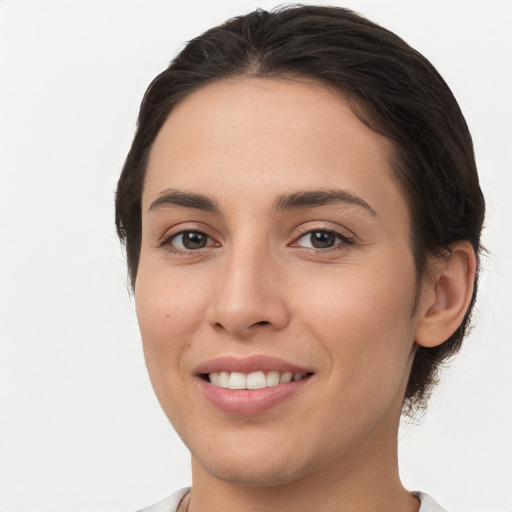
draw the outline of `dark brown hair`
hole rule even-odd
[[[335,7],[292,6],[269,12],[259,10],[234,18],[190,41],[165,70],[152,81],[142,101],[136,133],[118,184],[116,199],[116,226],[120,238],[125,244],[132,287],[136,280],[141,242],[141,197],[148,156],[155,138],[174,106],[199,87],[211,82],[239,76],[248,76],[287,79],[312,79],[328,84],[342,93],[362,122],[391,140],[394,151],[392,161],[397,180],[408,201],[412,219],[411,243],[419,278],[427,272],[427,255],[446,253],[455,241],[469,240],[478,256],[485,205],[479,184],[470,133],[456,100],[441,76],[427,60],[396,35],[349,10]],[[470,306],[461,325],[445,343],[433,348],[417,347],[404,404],[410,412],[425,405],[441,364],[458,351],[468,326],[477,288],[477,279]]]

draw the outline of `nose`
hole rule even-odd
[[[223,331],[241,339],[249,338],[263,329],[267,332],[280,330],[289,323],[289,311],[283,275],[278,262],[267,251],[233,250],[231,255],[227,257],[219,271],[214,285],[215,289],[213,295],[209,316],[210,323],[217,330]]]

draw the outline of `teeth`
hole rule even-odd
[[[272,371],[268,373],[266,378],[267,382],[266,386],[275,386],[279,384],[280,382],[280,376],[279,372],[275,371]]]
[[[266,374],[262,371],[258,371],[247,374],[239,372],[231,372],[224,371],[220,372],[213,372],[209,374],[210,381],[213,385],[227,389],[241,390],[242,389],[261,389],[266,387],[270,387],[288,383],[292,381],[297,381],[303,378],[306,374],[287,372],[281,373],[277,371],[271,371]]]
[[[261,371],[257,371],[247,375],[246,381],[246,385],[247,389],[261,389],[266,387],[267,383],[265,374]]]
[[[220,371],[218,383],[217,385],[224,388],[229,388],[229,373],[225,371],[221,372]]]
[[[288,383],[292,381],[293,375],[291,372],[284,372],[280,377],[280,383]]]
[[[246,387],[246,378],[245,374],[237,372],[232,372],[230,376],[229,377],[229,389],[245,389]]]

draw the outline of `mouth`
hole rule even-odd
[[[202,378],[213,385],[221,388],[235,390],[255,390],[272,387],[299,381],[308,377],[313,374],[310,372],[282,372],[275,370],[267,372],[260,370],[249,373],[223,371],[207,373],[201,375]]]
[[[229,414],[251,416],[261,414],[286,402],[306,388],[314,373],[308,369],[278,358],[259,355],[255,355],[247,357],[234,357],[228,356],[216,358],[199,365],[195,370],[196,380],[202,393],[218,410]]]

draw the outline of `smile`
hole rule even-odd
[[[248,357],[222,356],[203,362],[195,368],[196,382],[201,393],[211,405],[224,413],[246,416],[258,415],[275,408],[291,399],[302,392],[308,385],[315,373],[313,368],[308,368],[279,358],[262,355],[254,355]]]
[[[286,384],[294,381],[298,381],[307,376],[307,373],[270,371],[266,373],[263,371],[255,371],[248,374],[237,372],[220,371],[222,372],[212,372],[207,375],[210,383],[221,388],[236,390],[254,390],[277,386],[281,384]]]

